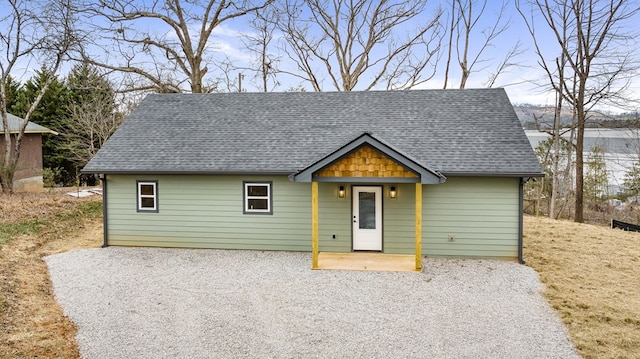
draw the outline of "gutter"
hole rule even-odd
[[[86,174],[103,174],[126,175],[257,175],[268,176],[275,175],[279,176],[283,175],[287,176],[291,174],[293,170],[291,171],[265,171],[261,172],[251,171],[227,171],[221,170],[211,171],[191,170],[179,171],[160,170],[162,171],[152,170],[123,170],[101,169],[83,169],[79,173]]]
[[[542,172],[533,172],[529,173],[525,172],[442,172],[443,175],[447,177],[521,177],[530,178],[541,177],[545,176]]]
[[[523,187],[526,180],[521,176],[519,183],[519,214],[518,237],[518,260],[520,264],[527,264],[523,257],[523,206],[524,194]]]
[[[108,247],[108,226],[107,203],[107,175],[103,173],[102,180],[102,188],[103,196],[102,194],[103,202],[103,243],[102,248]]]

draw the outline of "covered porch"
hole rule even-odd
[[[417,163],[397,150],[367,134],[363,134],[333,153],[292,176],[292,180],[298,182],[311,182],[312,244],[312,269],[376,270],[381,271],[420,271],[422,267],[422,248],[423,184],[437,184],[445,182],[444,176]],[[320,226],[328,227],[328,223],[338,222],[344,225],[350,225],[349,247],[343,246],[338,251],[328,250],[320,251]],[[383,212],[390,217],[402,216],[404,233],[412,227],[411,232],[402,234],[402,249],[394,248],[393,235],[389,235],[392,231],[384,229]],[[339,217],[332,213],[327,199],[334,196],[343,200],[341,207],[343,212]],[[402,201],[396,201],[397,191],[400,187],[405,189]],[[401,202],[403,214],[395,213],[399,208],[391,204]],[[325,211],[324,216],[319,215],[321,208]],[[344,201],[346,196],[351,201]],[[325,229],[323,237],[327,237]],[[342,252],[348,248],[350,252]],[[385,202],[386,209],[382,209]]]

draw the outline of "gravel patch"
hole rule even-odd
[[[425,259],[422,273],[398,272],[310,271],[310,253],[108,247],[103,249],[76,250],[46,257],[57,301],[78,328],[77,338],[83,358],[468,358],[579,358],[560,320],[540,294],[543,288],[534,269],[511,262],[485,260]]]

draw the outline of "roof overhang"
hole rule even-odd
[[[58,135],[59,133],[41,125],[28,121],[26,125],[23,124],[25,120],[17,116],[7,113],[7,121],[10,134],[19,134],[22,127],[25,126],[23,130],[24,134],[47,134]],[[0,133],[4,132],[4,126],[3,121],[0,121]]]
[[[503,177],[526,178],[541,177],[545,177],[545,174],[541,172],[534,172],[530,173],[520,172],[447,172],[444,174],[448,177]]]
[[[291,172],[275,171],[249,171],[217,170],[191,170],[193,171],[185,170],[175,171],[141,170],[132,169],[130,170],[104,169],[87,169],[83,168],[80,172],[83,174],[103,174],[126,175],[243,175],[260,176],[258,175],[267,176],[288,176]]]
[[[425,184],[437,184],[446,182],[446,177],[437,171],[432,170],[412,159],[407,155],[367,133],[366,132],[333,152],[314,163],[296,173],[290,175],[289,180],[297,182],[310,182],[314,181],[327,182],[347,181],[354,182],[390,181],[397,182],[419,182]],[[315,174],[333,163],[343,158],[364,145],[368,145],[415,173],[418,177],[417,179],[378,177],[374,178],[368,177],[314,177]]]
[[[48,129],[46,130],[25,130],[24,134],[51,134],[56,136],[60,134],[59,133],[55,131]]]
[[[59,133],[55,131],[49,129],[37,130],[39,129],[33,130],[26,129],[23,133],[26,134],[46,134],[59,135]],[[15,130],[11,130],[8,132],[12,135],[16,135],[19,134],[19,131]],[[0,133],[4,132],[4,128],[0,128]]]

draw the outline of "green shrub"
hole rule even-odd
[[[56,182],[62,177],[62,173],[63,169],[62,167],[58,167],[54,168],[44,168],[42,172],[43,178],[43,183],[44,187],[54,187]]]

